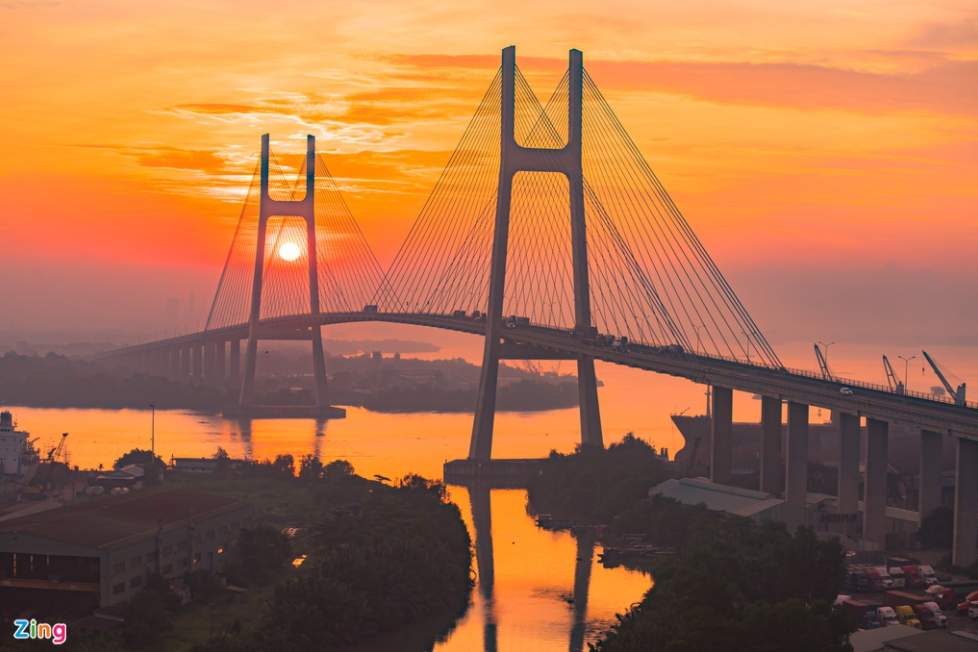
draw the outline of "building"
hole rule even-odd
[[[168,577],[179,577],[191,570],[223,571],[236,546],[240,530],[251,526],[254,513],[253,504],[236,498],[182,489],[175,489],[97,498],[0,522],[0,595],[6,594],[4,602],[17,601],[17,590],[36,597],[37,591],[69,592],[95,594],[101,606],[109,606],[129,599],[140,589],[149,574],[159,572]]]
[[[801,525],[815,525],[817,512],[792,505],[767,493],[716,484],[705,478],[684,478],[667,480],[648,490],[649,496],[658,495],[676,500],[681,503],[691,505],[705,504],[708,509],[750,518],[756,522],[773,521],[784,522],[791,533]]]

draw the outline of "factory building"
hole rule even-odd
[[[221,573],[235,551],[240,530],[251,526],[254,513],[253,504],[236,498],[182,489],[175,489],[97,498],[62,507],[0,521],[0,595],[4,603],[18,600],[18,595],[55,597],[48,592],[68,592],[94,594],[102,607],[126,601],[140,590],[149,574],[158,572],[169,578],[177,578],[189,571],[201,569]]]

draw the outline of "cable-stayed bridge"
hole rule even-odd
[[[420,214],[386,274],[380,267],[309,136],[306,157],[297,180],[285,177],[264,135],[261,159],[246,200],[205,329],[199,333],[123,348],[100,356],[175,378],[237,388],[242,413],[254,412],[254,382],[259,340],[308,339],[313,352],[317,415],[336,414],[330,405],[320,326],[337,323],[381,321],[448,329],[484,336],[485,349],[469,459],[491,460],[498,364],[503,359],[565,359],[577,362],[582,444],[603,445],[594,364],[598,359],[713,385],[711,475],[718,484],[731,480],[732,390],[762,395],[761,489],[804,509],[807,501],[808,414],[811,405],[838,411],[840,428],[839,513],[858,512],[860,418],[867,418],[868,436],[863,507],[865,539],[882,544],[886,533],[886,468],[888,423],[901,420],[921,427],[920,519],[940,504],[941,438],[953,435],[958,449],[954,563],[969,565],[978,555],[978,407],[785,368],[586,72],[580,51],[571,50],[568,70],[545,106],[540,103],[516,65],[515,47],[503,50],[502,64]],[[781,451],[782,403],[788,402],[787,451]]]

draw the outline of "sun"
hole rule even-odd
[[[291,262],[299,258],[301,251],[299,246],[293,242],[285,242],[279,247],[278,252],[279,257],[286,261]]]

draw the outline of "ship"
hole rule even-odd
[[[703,415],[672,414],[671,419],[685,440],[684,445],[675,455],[675,462],[687,473],[705,475],[709,469],[712,438],[712,418],[709,414]],[[888,432],[888,461],[893,470],[909,475],[918,475],[920,467],[920,427],[902,422],[890,422]],[[759,459],[761,444],[761,423],[733,422],[731,444],[732,444],[731,461],[734,472],[749,473],[759,470]],[[828,423],[809,423],[808,459],[826,466],[838,467],[839,453],[839,427],[833,415]],[[942,454],[942,471],[953,470],[955,465],[955,451],[951,441],[945,438]],[[860,466],[865,464],[867,428],[863,424],[860,439]],[[787,425],[782,423],[782,457],[787,449]]]
[[[0,479],[5,483],[13,483],[25,485],[31,481],[39,465],[39,454],[34,445],[37,439],[31,439],[29,433],[17,430],[17,426],[10,411],[5,410],[0,413]]]

